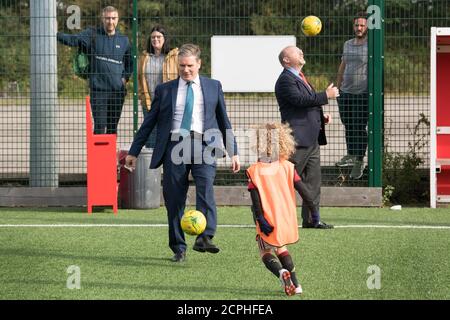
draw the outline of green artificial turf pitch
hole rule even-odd
[[[259,257],[251,213],[248,207],[218,207],[219,224],[214,242],[222,249],[219,254],[199,253],[191,250],[195,237],[187,236],[188,249],[186,262],[177,264],[170,261],[172,253],[168,247],[168,230],[165,210],[119,210],[117,217],[109,210],[96,210],[91,217],[81,208],[48,208],[44,209],[0,208],[0,299],[87,299],[212,300],[339,299],[450,299],[450,209],[405,208],[399,212],[383,208],[322,208],[322,220],[337,226],[332,230],[299,229],[300,241],[288,247],[305,294],[287,298],[278,281],[264,266]],[[73,266],[79,270],[80,289],[68,289],[75,284]]]

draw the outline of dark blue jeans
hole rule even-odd
[[[361,160],[364,158],[367,147],[367,134],[368,112],[368,94],[351,94],[340,91],[340,95],[337,99],[339,110],[341,120],[345,128],[345,136],[347,147],[347,155],[357,156]]]

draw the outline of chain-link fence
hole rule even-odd
[[[84,95],[89,94],[88,82],[74,75],[71,59],[78,48],[56,43],[56,30],[68,34],[76,34],[91,26],[102,26],[102,9],[108,5],[116,7],[119,12],[118,30],[130,40],[134,72],[126,86],[127,91],[117,130],[118,138],[118,150],[127,148],[143,118],[143,107],[138,98],[137,70],[138,62],[147,46],[152,28],[158,23],[165,27],[171,47],[178,47],[187,42],[197,43],[202,49],[202,75],[211,75],[211,37],[219,35],[293,35],[305,54],[306,65],[303,70],[316,91],[324,91],[329,83],[339,83],[339,73],[345,42],[355,37],[355,15],[373,5],[384,18],[384,87],[381,91],[384,103],[383,139],[385,152],[384,173],[405,161],[401,156],[413,152],[418,159],[417,168],[428,168],[429,54],[430,26],[449,27],[450,0],[361,1],[357,0],[277,1],[272,0],[162,1],[133,1],[117,0],[92,2],[85,0],[55,1],[55,8],[43,8],[58,25],[49,30],[39,28],[50,27],[33,19],[32,5],[34,1],[15,1],[1,0],[0,17],[3,27],[0,33],[2,58],[0,62],[1,127],[0,142],[4,147],[0,160],[0,182],[2,186],[19,185],[40,185],[33,182],[35,176],[52,180],[42,183],[47,186],[84,185],[86,166]],[[365,151],[364,133],[366,118],[370,118],[364,108],[355,112],[351,103],[340,107],[335,99],[323,108],[332,116],[332,121],[327,127],[328,145],[321,148],[322,158],[323,185],[336,186],[369,186],[369,171],[376,165],[368,157],[371,133],[369,129],[369,146]],[[274,93],[244,93],[230,92],[225,95],[229,116],[236,132],[244,130],[256,123],[281,120]],[[216,184],[242,184],[246,180],[244,173],[232,176],[228,168],[229,160],[220,161]],[[336,166],[349,152],[349,143],[362,160],[362,176],[351,180],[352,166]],[[306,15],[319,16],[323,24],[321,33],[314,37],[307,37],[301,32],[300,23]],[[37,68],[31,64],[53,63],[57,62],[55,74],[35,75]],[[48,84],[48,94],[35,96],[33,81],[42,81],[41,75]],[[53,52],[34,48],[37,44],[51,42],[57,50]],[[250,60],[259,52],[243,53],[242,60]],[[248,148],[245,139],[241,139],[240,152],[245,154]],[[33,100],[42,99],[51,104],[43,106]],[[383,65],[374,65],[375,70],[383,70]],[[352,110],[346,117],[345,108]],[[381,148],[372,151],[381,154]]]

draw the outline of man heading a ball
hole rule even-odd
[[[293,46],[288,46],[279,53],[279,61],[284,68],[275,85],[275,93],[281,115],[282,122],[287,123],[291,126],[296,143],[296,150],[290,161],[295,164],[295,168],[301,179],[301,195],[303,200],[302,209],[303,228],[329,229],[333,227],[321,221],[319,209],[320,201],[321,172],[320,161],[320,145],[326,145],[325,126],[330,120],[330,115],[324,114],[322,106],[328,103],[328,99],[335,98],[339,95],[336,87],[331,83],[324,92],[316,92],[302,72],[302,68],[306,63],[303,52],[300,48]]]

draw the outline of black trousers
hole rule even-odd
[[[91,91],[90,97],[94,122],[94,134],[116,134],[118,125],[120,118],[126,93],[126,91]]]
[[[345,128],[345,135],[347,147],[347,155],[356,156],[360,159],[364,158],[367,147],[367,129],[366,129],[368,121],[368,94],[354,94],[346,93],[341,91],[340,95],[337,99],[339,110],[341,120]]]

